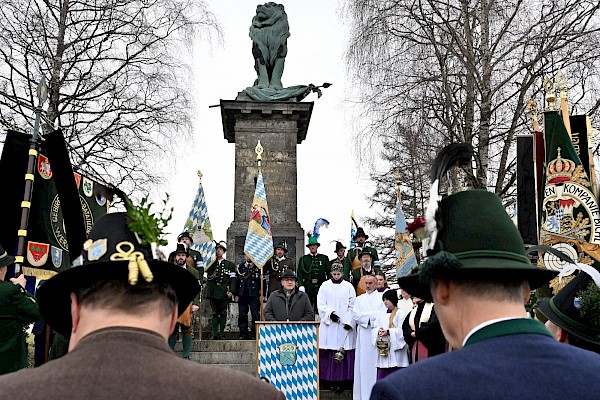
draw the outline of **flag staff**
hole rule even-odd
[[[37,161],[38,151],[39,126],[44,103],[47,97],[48,91],[45,77],[43,75],[37,86],[37,92],[38,104],[35,109],[35,118],[33,134],[30,143],[27,171],[25,175],[25,187],[23,200],[21,204],[21,215],[20,226],[18,231],[17,252],[15,256],[15,276],[21,275],[21,267],[24,262],[25,246],[26,237],[31,204],[31,200],[33,189],[35,166]]]
[[[263,269],[264,271],[264,266],[260,268],[260,272],[261,276],[260,277],[261,287],[260,294],[261,292],[260,311],[260,320],[264,322],[264,301],[265,297],[264,290],[264,280]],[[263,148],[260,141],[259,139],[255,149],[257,156],[257,160],[258,172],[260,172],[262,159]]]

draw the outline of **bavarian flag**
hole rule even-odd
[[[45,135],[40,145],[35,169],[23,264],[23,274],[41,279],[46,279],[70,267],[73,258],[78,256],[95,220],[107,213],[109,205],[107,188],[84,174],[73,172],[61,132],[55,131]],[[8,131],[5,142],[0,163],[0,184],[9,190],[5,190],[1,205],[4,223],[0,236],[1,243],[9,252],[16,253],[17,233],[20,227],[21,204],[23,197],[31,135],[14,131]],[[55,158],[55,165],[51,159],[50,153]],[[69,247],[75,249],[69,253]]]
[[[273,255],[274,251],[270,218],[268,208],[265,188],[261,171],[258,173],[249,226],[244,246],[244,252],[252,261],[257,266],[261,269]]]
[[[589,177],[574,147],[571,139],[566,129],[561,116],[558,111],[545,111],[544,116],[545,130],[545,157],[546,161],[540,231],[540,244],[551,246],[566,254],[576,262],[592,265],[600,266],[600,211],[597,200],[592,191],[592,185]],[[561,270],[565,263],[561,261],[547,251],[537,262],[551,270]],[[552,287],[557,291],[561,288]]]
[[[417,262],[409,231],[408,233],[406,220],[402,208],[402,203],[400,199],[397,200],[396,215],[395,248],[396,256],[396,277],[402,277],[408,275],[417,264]]]
[[[200,179],[198,190],[184,227],[184,231],[193,232],[193,242],[191,246],[196,251],[200,252],[205,266],[209,266],[216,258],[216,252],[211,225],[209,217],[202,183]]]

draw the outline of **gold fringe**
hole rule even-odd
[[[23,267],[22,270],[24,275],[29,276],[34,276],[38,279],[42,280],[46,280],[49,279],[54,276],[58,274],[56,273],[58,272],[49,270],[29,267]]]

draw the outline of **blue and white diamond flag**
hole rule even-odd
[[[265,322],[257,322],[257,376],[267,378],[272,385],[283,392],[287,400],[318,400],[319,369],[318,349],[318,322],[283,322],[279,323]]]
[[[195,198],[187,220],[184,227],[184,231],[192,232],[193,239],[192,248],[200,253],[203,259],[204,265],[209,266],[216,258],[216,251],[213,239],[212,229],[208,214],[203,187],[200,180],[196,197]]]
[[[244,247],[244,252],[252,261],[257,267],[262,268],[273,255],[274,250],[271,226],[264,183],[261,171],[258,172],[257,180],[249,225]]]

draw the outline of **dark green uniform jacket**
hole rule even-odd
[[[20,285],[16,285],[10,282],[0,281],[0,374],[12,372],[28,367],[26,336],[23,326],[29,324],[41,319],[36,299],[25,291]]]
[[[273,256],[265,265],[263,273],[268,277],[268,294],[267,298],[274,291],[279,289],[280,285],[280,276],[283,271],[287,269],[295,270],[295,266],[293,260],[286,257],[283,260],[279,261],[276,256]]]
[[[298,263],[297,272],[297,286],[300,287],[304,286],[306,293],[310,296],[316,296],[321,284],[330,278],[330,262],[326,255],[320,254],[313,255],[309,254],[301,257]]]
[[[227,299],[227,292],[228,290],[235,294],[236,287],[236,267],[234,263],[228,260],[222,259],[219,263],[215,260],[207,269],[206,267],[207,280],[204,291],[204,298],[223,301]]]

